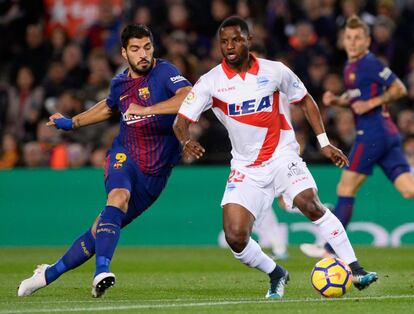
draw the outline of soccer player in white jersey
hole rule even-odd
[[[342,152],[329,143],[317,105],[300,80],[291,70],[281,63],[254,57],[249,51],[251,36],[246,22],[239,17],[229,17],[220,26],[218,32],[223,61],[199,79],[185,99],[179,110],[174,125],[174,131],[182,146],[184,158],[201,158],[205,150],[199,143],[191,139],[188,131],[190,123],[197,121],[202,113],[211,108],[217,117],[227,129],[232,145],[232,153],[231,170],[221,204],[223,208],[223,226],[226,239],[236,259],[250,267],[256,268],[269,275],[271,284],[265,298],[278,299],[283,298],[285,285],[289,279],[288,271],[278,264],[263,252],[258,243],[251,239],[252,226],[271,205],[275,197],[282,195],[287,207],[295,206],[319,228],[321,234],[335,250],[340,258],[350,265],[353,275],[354,285],[359,289],[365,288],[378,279],[376,272],[366,272],[359,264],[342,224],[329,210],[322,205],[317,195],[317,187],[306,165],[298,155],[299,147],[292,127],[285,117],[285,112],[279,107],[280,93],[284,93],[291,104],[301,107],[318,138],[323,154],[329,158],[340,168],[348,164],[348,160]],[[160,104],[156,106],[146,107],[130,106],[129,113],[142,115],[175,113],[178,108]]]
[[[322,205],[318,198],[316,185],[306,165],[298,155],[298,146],[293,129],[285,117],[284,112],[279,110],[279,101],[280,93],[284,93],[291,104],[301,107],[318,138],[323,154],[329,158],[338,166],[342,167],[349,164],[346,155],[329,143],[317,105],[300,80],[291,70],[281,63],[258,58],[249,53],[251,38],[246,22],[238,17],[230,17],[221,24],[218,31],[223,62],[201,77],[180,107],[174,126],[174,132],[183,146],[183,157],[202,157],[205,150],[200,144],[190,138],[188,130],[190,123],[197,121],[202,113],[211,108],[217,117],[228,130],[232,146],[231,170],[221,204],[223,208],[223,223],[226,239],[236,259],[249,266],[261,270],[270,276],[270,286],[266,298],[281,298],[284,294],[284,288],[289,278],[288,272],[264,253],[258,244],[250,236],[255,219],[259,220],[262,212],[270,207],[275,197],[283,194],[285,202],[293,204],[320,229],[321,234],[333,246],[339,257],[345,261],[352,269],[355,286],[361,290],[377,280],[377,274],[373,272],[367,273],[359,264],[342,224],[333,214]]]

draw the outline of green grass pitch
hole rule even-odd
[[[268,277],[256,270],[247,268],[234,259],[229,250],[209,247],[163,247],[151,248],[119,247],[116,253],[111,269],[117,276],[117,284],[101,299],[92,299],[90,292],[94,263],[90,261],[81,267],[64,275],[54,283],[29,297],[21,298],[16,297],[16,287],[21,280],[29,276],[36,265],[44,262],[51,263],[64,252],[65,248],[0,248],[0,314],[13,313],[173,313],[333,313],[414,313],[414,247],[386,248],[356,247],[360,262],[368,269],[379,272],[379,281],[364,291],[359,291],[353,287],[344,297],[336,299],[325,299],[316,294],[309,281],[311,269],[316,261],[302,255],[296,247],[290,248],[290,260],[280,262],[290,271],[291,280],[286,290],[285,298],[281,301],[265,300],[264,296],[268,287]]]

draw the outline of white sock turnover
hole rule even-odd
[[[319,232],[335,251],[339,258],[343,260],[345,263],[349,264],[357,260],[355,253],[348,238],[347,234],[342,224],[336,216],[328,209],[326,209],[326,213],[319,219],[313,222],[319,228]]]
[[[264,253],[258,243],[251,238],[250,238],[249,242],[242,252],[238,253],[232,251],[235,258],[239,260],[246,265],[253,268],[256,268],[268,274],[272,272],[276,268],[276,264],[269,256]]]

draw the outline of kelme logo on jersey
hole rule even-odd
[[[272,105],[271,106],[270,96],[266,96],[259,100],[254,99],[243,101],[242,103],[238,103],[228,104],[228,110],[229,116],[239,116],[263,111],[267,108],[271,107]]]
[[[138,95],[140,99],[144,100],[148,100],[150,97],[150,92],[148,87],[144,87],[139,89],[138,90]]]

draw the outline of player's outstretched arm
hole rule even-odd
[[[80,128],[79,127],[93,124],[104,121],[108,119],[112,116],[113,112],[109,107],[106,102],[106,100],[102,100],[94,106],[88,110],[81,113],[71,118],[65,118],[61,113],[56,113],[49,117],[49,122],[46,123],[47,126],[53,126],[58,129],[69,130]]]
[[[147,116],[156,114],[160,115],[161,114],[176,114],[178,111],[182,103],[187,95],[191,90],[191,86],[187,86],[181,88],[177,90],[174,96],[167,100],[156,104],[155,105],[146,107],[133,103],[130,104],[126,112],[127,116],[132,115]]]
[[[191,122],[187,119],[180,115],[177,115],[173,125],[173,129],[176,136],[182,146],[183,154],[183,158],[189,160],[193,157],[198,159],[202,157],[205,151],[205,149],[196,141],[190,139],[189,131],[189,127]]]
[[[337,166],[341,168],[349,164],[348,158],[345,156],[341,150],[330,144],[329,140],[325,132],[324,126],[322,120],[318,107],[311,95],[307,94],[298,105],[300,105],[306,117],[312,128],[317,136],[318,141],[321,146],[322,153],[328,158]]]
[[[392,83],[381,95],[368,99],[370,100],[364,101],[360,100],[353,103],[352,106],[353,109],[356,114],[363,114],[369,111],[378,106],[388,105],[394,101],[399,99],[407,94],[407,90],[405,86],[400,79],[396,78]]]

